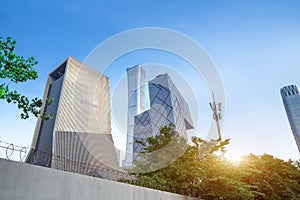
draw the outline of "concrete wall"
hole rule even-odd
[[[74,200],[195,200],[197,199],[189,197],[155,190],[116,182],[82,175],[48,168],[22,163],[0,159],[0,200],[14,200],[18,199],[27,200],[69,200],[67,199]]]

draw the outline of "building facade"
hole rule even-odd
[[[127,135],[126,152],[125,159],[123,165],[124,167],[128,167],[132,166],[133,158],[133,149],[134,121],[134,116],[144,111],[145,109],[145,83],[146,75],[145,71],[142,66],[138,65],[135,66],[127,69],[127,73],[128,93],[128,103],[127,124]]]
[[[49,96],[55,100],[49,105],[43,105],[42,110],[48,113],[52,112],[54,117],[50,120],[38,119],[32,143],[32,147],[25,162],[29,163],[83,174],[97,176],[107,178],[111,178],[104,174],[98,169],[119,169],[113,141],[111,133],[110,108],[110,99],[109,78],[78,61],[70,57],[56,68],[53,72],[49,74],[43,98],[44,102]]]
[[[133,160],[137,159],[136,158],[138,153],[142,151],[144,148],[138,141],[142,141],[146,144],[147,137],[156,136],[159,132],[161,127],[171,124],[174,126],[174,130],[182,136],[187,139],[187,130],[193,129],[193,124],[190,113],[188,105],[178,90],[168,74],[161,74],[154,79],[148,82],[150,101],[150,109],[134,117],[134,130],[133,153],[134,151]]]
[[[291,85],[281,88],[280,91],[288,119],[291,128],[299,151],[300,153],[300,97],[298,89],[296,85]]]

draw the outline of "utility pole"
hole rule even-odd
[[[215,100],[214,93],[212,93],[213,101],[214,102],[209,103],[211,108],[213,112],[213,118],[216,122],[217,126],[218,134],[220,142],[222,142],[222,139],[220,125],[220,120],[222,119],[222,115],[221,112],[222,106],[221,102],[216,102]],[[221,149],[222,155],[224,158],[224,152],[223,148]]]

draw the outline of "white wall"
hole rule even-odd
[[[45,199],[54,200],[135,200],[195,200],[197,199],[189,197],[155,190],[116,182],[82,175],[33,165],[0,159],[0,199],[7,200],[47,200]]]

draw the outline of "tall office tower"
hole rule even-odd
[[[134,143],[133,145],[134,159],[136,159],[137,154],[142,151],[144,147],[140,143],[136,142],[137,140],[142,141],[146,144],[147,137],[154,136],[158,134],[161,127],[171,124],[174,126],[174,130],[182,136],[187,139],[187,135],[186,130],[193,129],[193,124],[190,113],[188,105],[172,81],[168,74],[163,74],[158,76],[154,79],[148,82],[149,91],[150,95],[150,109],[134,117]]]
[[[83,64],[73,58],[70,57],[49,74],[45,90],[43,99],[50,97],[55,100],[50,105],[46,105],[41,109],[47,113],[53,112],[54,117],[49,120],[38,119],[32,143],[32,148],[27,157],[26,162],[33,164],[84,174],[108,178],[97,169],[110,168],[118,169],[118,164],[111,132],[110,109],[110,100],[109,79],[105,76]]]
[[[296,86],[297,85],[288,85],[290,86],[286,86],[280,89],[280,91],[282,98],[283,102],[286,112],[295,140],[298,147],[299,153],[300,151],[300,97],[298,89]]]
[[[127,136],[126,153],[125,160],[123,164],[124,167],[128,167],[132,166],[133,150],[133,146],[134,124],[134,116],[144,111],[145,107],[145,82],[146,74],[144,69],[139,64],[135,66],[127,69],[128,94],[128,107],[127,128]]]

